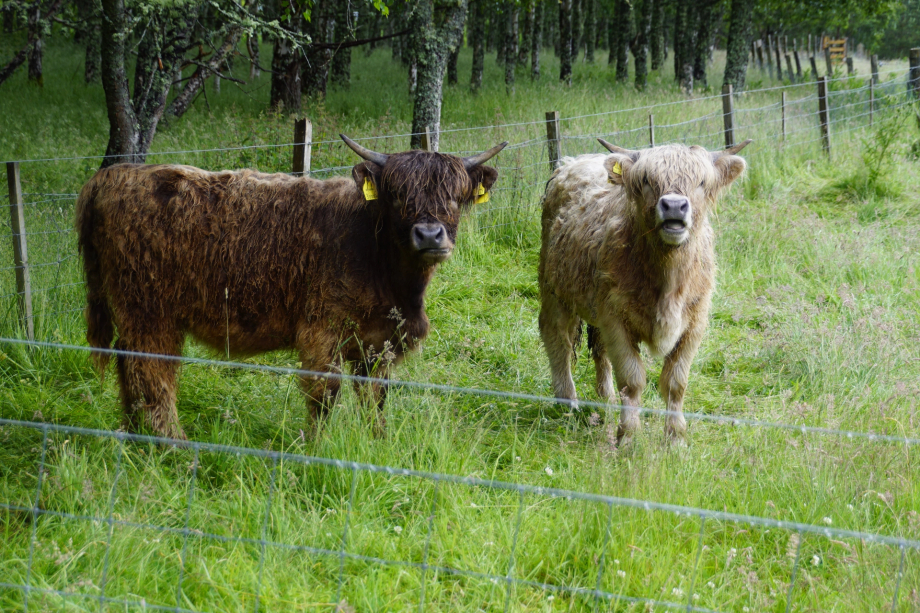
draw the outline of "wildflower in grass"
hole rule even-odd
[[[676,587],[672,589],[671,594],[676,597],[680,598],[683,597],[683,593],[682,589]]]
[[[823,521],[823,523],[827,525],[831,525],[832,523],[832,519],[829,517],[824,517],[822,521]]]
[[[750,608],[746,606],[745,605],[742,609],[743,613],[748,613],[750,612]]]
[[[555,473],[554,472],[548,465],[545,469],[545,473],[550,476],[551,476]]]
[[[821,563],[821,558],[817,555],[813,555],[811,559],[811,564],[814,566],[819,566]]]
[[[618,559],[614,559],[614,564],[618,566],[620,564],[620,560]]]
[[[393,531],[398,535],[402,533],[403,529],[401,526],[397,525],[398,526],[394,526]]]
[[[625,571],[621,570],[617,570],[616,573],[618,578],[625,579],[626,575]]]
[[[694,593],[692,596],[692,600],[694,601],[698,601],[700,597],[699,594]]]
[[[707,582],[707,587],[711,589],[715,589],[716,585],[711,581]]]
[[[848,510],[852,511],[854,510],[854,506],[851,504],[847,504],[847,506]]]

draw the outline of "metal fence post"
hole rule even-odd
[[[787,95],[784,90],[781,94],[781,127],[782,141],[785,142],[786,138],[786,109]]]
[[[824,75],[818,82],[819,118],[824,150],[829,157],[830,155],[830,148],[829,127],[828,116],[827,93],[827,85],[828,77]]]
[[[552,173],[556,169],[558,162],[561,157],[561,149],[560,116],[559,111],[551,111],[546,113],[546,120],[547,142],[550,167]]]
[[[649,137],[650,147],[655,147],[655,133],[654,118],[653,114],[649,114]]]
[[[726,148],[734,147],[733,122],[733,88],[731,83],[724,83],[722,90],[723,118],[724,123],[725,143]]]
[[[34,340],[34,323],[32,303],[30,274],[28,262],[26,233],[23,198],[20,177],[20,168],[18,162],[7,162],[7,175],[9,191],[11,224],[16,281],[19,309],[22,326],[29,340]]]
[[[874,54],[870,58],[871,72],[872,76],[871,79],[874,84],[879,84],[878,65],[878,56]]]
[[[307,118],[295,119],[294,130],[293,174],[298,176],[309,175],[311,164],[312,134],[312,124]]]
[[[920,48],[911,48],[909,56],[909,64],[910,66],[909,73],[908,92],[913,94],[916,98],[920,93]]]

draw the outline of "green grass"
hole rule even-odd
[[[832,162],[820,153],[816,129],[807,116],[795,120],[802,130],[783,147],[774,138],[778,108],[740,114],[739,126],[760,139],[747,150],[750,172],[720,203],[715,219],[720,270],[709,332],[694,364],[686,405],[690,412],[919,437],[920,179],[909,153],[918,133],[911,122],[899,133],[883,178],[865,189],[864,132],[835,134]],[[661,418],[649,417],[634,449],[622,455],[605,450],[601,432],[578,424],[552,404],[394,388],[387,402],[388,436],[375,439],[357,395],[347,389],[319,438],[301,437],[306,414],[294,377],[189,364],[182,369],[178,412],[187,432],[195,440],[583,491],[821,525],[920,539],[920,478],[915,447],[691,421],[689,449],[664,447]],[[399,379],[548,395],[552,391],[537,328],[537,202],[547,175],[541,122],[532,125],[445,134],[445,150],[481,149],[501,139],[535,144],[502,153],[500,185],[489,204],[465,221],[456,255],[437,274],[427,297],[433,332],[422,350],[396,371]],[[186,524],[200,533],[260,539],[273,466],[270,460],[201,451],[192,503],[188,504],[194,452],[73,435],[49,436],[41,508],[63,513],[107,517],[119,453],[122,471],[111,503],[114,520],[180,529]],[[698,562],[699,518],[614,507],[600,588],[627,596],[685,602],[717,610],[783,611],[797,542],[791,532],[707,519]],[[108,552],[106,597],[214,611],[252,610],[258,588],[262,610],[313,611],[336,601],[340,560],[335,556],[268,546],[263,557],[260,546],[115,524]],[[359,472],[349,522],[349,552],[421,564],[436,490],[427,563],[505,576],[520,500],[516,493]],[[100,89],[81,85],[79,57],[69,47],[51,47],[44,91],[28,87],[21,73],[0,90],[0,150],[5,158],[96,155],[104,149],[107,131]],[[445,94],[444,125],[449,128],[538,121],[548,109],[571,117],[682,99],[667,74],[655,78],[646,95],[613,83],[605,65],[578,65],[571,90],[557,85],[551,53],[539,84],[520,74],[515,94],[509,97],[491,60],[483,93],[474,98],[460,85]],[[100,383],[83,352],[0,347],[0,416],[111,430],[121,421],[114,371]],[[30,581],[38,587],[100,596],[109,525],[5,510],[0,511],[0,582],[25,583],[33,531],[36,536]],[[528,495],[524,497],[513,574],[528,580],[595,588],[609,518],[607,505]],[[859,541],[805,535],[791,607],[793,611],[879,610],[891,606],[900,551]],[[280,463],[264,537],[275,542],[338,550],[353,478],[347,469]],[[79,311],[83,294],[70,226],[73,200],[32,205],[26,220],[31,231],[64,232],[29,237],[33,264],[63,262],[35,270],[38,337],[82,344],[84,330]],[[339,130],[358,136],[406,134],[410,118],[404,71],[382,49],[368,59],[356,52],[352,86],[306,108],[318,140],[331,140]],[[169,151],[287,142],[291,119],[267,112],[266,76],[242,91],[228,85],[157,135],[154,150]],[[400,611],[419,607],[422,571],[345,559],[341,597],[357,611]],[[42,446],[37,431],[8,427],[0,429],[0,502],[31,507]],[[427,571],[424,583],[427,610],[502,610],[505,584]],[[98,165],[97,159],[23,164],[24,190],[37,193],[74,193]],[[165,156],[210,168],[253,165],[265,170],[287,170],[290,148]],[[594,610],[594,599],[515,586],[510,596],[513,611]],[[566,136],[604,134],[646,126],[648,110],[562,122]],[[721,140],[719,115],[705,122],[658,128],[658,141],[683,138],[715,148]],[[718,111],[719,101],[698,98],[653,110],[659,127]],[[897,611],[920,609],[920,553],[907,550]],[[97,600],[32,594],[30,610],[100,610]],[[339,145],[314,147],[314,167],[350,165],[355,161]],[[592,363],[583,348],[575,373],[580,397],[594,401]],[[3,298],[2,335],[18,335],[14,300]],[[660,363],[650,358],[646,406],[664,408],[655,390]],[[778,91],[740,98],[739,108],[757,109],[779,101]],[[0,587],[0,610],[22,610],[22,592]],[[587,136],[563,142],[565,154],[598,149]],[[296,365],[292,353],[257,357],[261,364]],[[402,137],[370,142],[389,152],[409,146]],[[620,145],[641,146],[646,132],[617,134]],[[840,100],[859,103],[856,82],[844,84]],[[0,295],[12,291],[12,270],[0,271]],[[2,240],[0,262],[12,262],[8,240]],[[191,343],[186,354],[214,358]],[[461,75],[468,74],[469,54],[461,55]],[[814,92],[809,84],[793,97],[801,100]],[[646,610],[623,602],[613,610]]]

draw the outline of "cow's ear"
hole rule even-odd
[[[375,200],[379,198],[378,194],[380,186],[379,179],[381,172],[381,167],[371,161],[365,161],[353,167],[352,175],[358,189],[362,193],[367,201]]]
[[[618,185],[624,185],[626,174],[633,164],[632,158],[627,155],[615,153],[608,156],[604,162],[604,167],[608,174],[608,181],[613,184]]]
[[[488,201],[488,195],[498,176],[498,171],[492,167],[480,165],[473,168],[468,171],[473,189],[472,202],[477,203]]]
[[[746,168],[746,163],[744,159],[739,156],[733,155],[723,155],[714,161],[717,173],[719,186],[721,188],[727,187],[743,173]]]

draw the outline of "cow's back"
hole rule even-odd
[[[603,163],[607,156],[600,154],[589,154],[571,158],[565,158],[548,183],[543,201],[542,222],[542,238],[539,276],[542,291],[552,293],[576,310],[581,310],[581,305],[592,300],[597,286],[599,261],[604,252],[613,248],[622,232],[625,218],[623,208],[627,202],[622,187],[609,184]]]
[[[77,213],[82,243],[90,242],[97,253],[109,299],[118,312],[143,313],[150,319],[166,318],[210,344],[219,346],[227,335],[238,340],[236,349],[245,354],[289,345],[297,320],[321,315],[337,286],[328,279],[336,275],[340,286],[346,270],[355,268],[353,260],[364,257],[359,248],[342,249],[338,243],[346,232],[360,224],[361,210],[353,198],[354,183],[346,179],[317,180],[247,170],[210,172],[187,166],[122,164],[100,170],[86,186]],[[92,218],[90,236],[83,229]],[[323,292],[311,291],[322,286]]]

